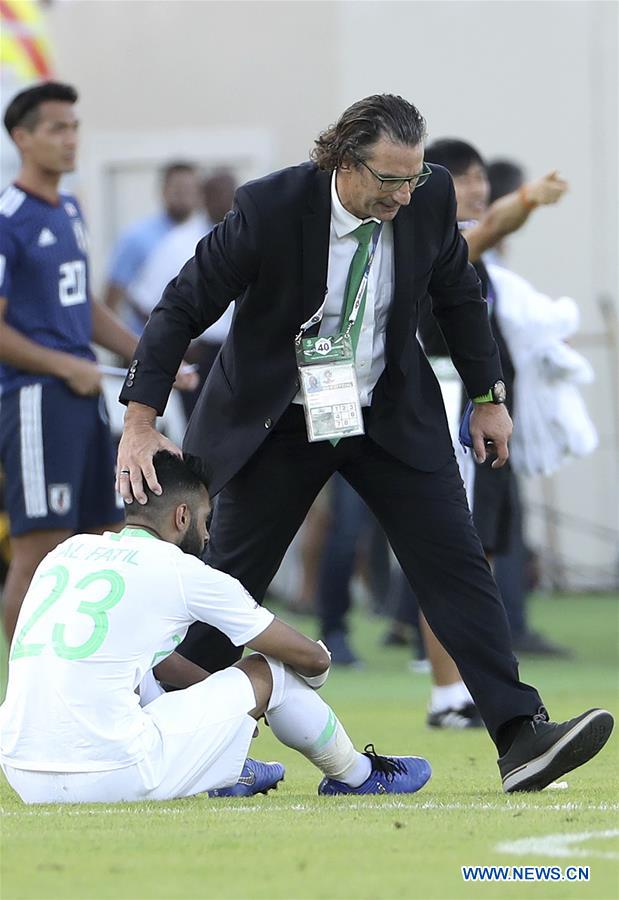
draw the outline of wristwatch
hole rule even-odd
[[[492,403],[497,405],[504,404],[506,401],[507,396],[505,383],[501,380],[497,380],[486,394],[473,398],[473,402],[478,404],[487,403]]]

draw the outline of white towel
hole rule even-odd
[[[490,263],[487,267],[496,292],[496,315],[512,359],[516,375],[514,411],[514,433],[511,443],[511,459],[515,471],[527,475],[549,475],[556,471],[569,459],[590,454],[598,445],[597,432],[588,414],[578,386],[594,381],[594,372],[588,361],[564,342],[579,329],[579,308],[572,298],[562,297],[556,301],[538,292],[528,281],[508,270]]]

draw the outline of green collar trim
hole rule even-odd
[[[118,536],[131,537],[139,537],[148,538],[156,540],[159,540],[159,538],[143,528],[137,527],[126,526],[122,530]]]

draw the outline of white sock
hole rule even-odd
[[[312,689],[288,667],[273,659],[265,657],[271,669],[273,680],[273,691],[266,715],[266,719],[274,734],[281,742],[303,754],[327,776],[356,788],[367,779],[371,772],[371,763],[367,756],[356,751],[349,737],[333,711],[322,699],[318,693]]]
[[[433,686],[431,694],[430,711],[437,713],[442,712],[448,709],[460,710],[466,705],[474,702],[466,686],[462,680],[449,685],[443,686]]]

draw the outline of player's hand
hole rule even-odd
[[[141,504],[147,503],[147,496],[144,489],[144,480],[153,493],[159,496],[163,491],[158,482],[153,464],[153,456],[160,450],[167,450],[176,455],[182,456],[180,449],[154,427],[156,412],[151,408],[131,401],[125,417],[124,427],[118,450],[116,484],[116,489],[121,495],[125,503],[130,503],[135,499]]]
[[[527,196],[529,200],[538,205],[547,205],[556,203],[565,194],[569,187],[568,182],[560,177],[556,169],[546,175],[527,184],[526,189]]]
[[[90,360],[77,357],[70,357],[63,367],[63,379],[67,386],[76,394],[80,396],[92,396],[101,393],[102,376],[96,363]]]
[[[316,676],[308,676],[297,673],[312,689],[319,690],[327,681],[330,671],[330,664],[323,672]],[[318,640],[317,642],[328,655],[330,661],[331,659],[331,653],[322,640]]]
[[[196,390],[199,384],[199,375],[196,367],[183,362],[178,371],[173,387],[179,390],[190,392]]]
[[[504,404],[499,405],[492,403],[474,404],[470,422],[470,431],[473,443],[473,450],[477,463],[485,462],[487,454],[486,443],[492,443],[496,458],[492,464],[492,468],[498,468],[503,466],[509,457],[508,442],[512,433],[512,421]]]

